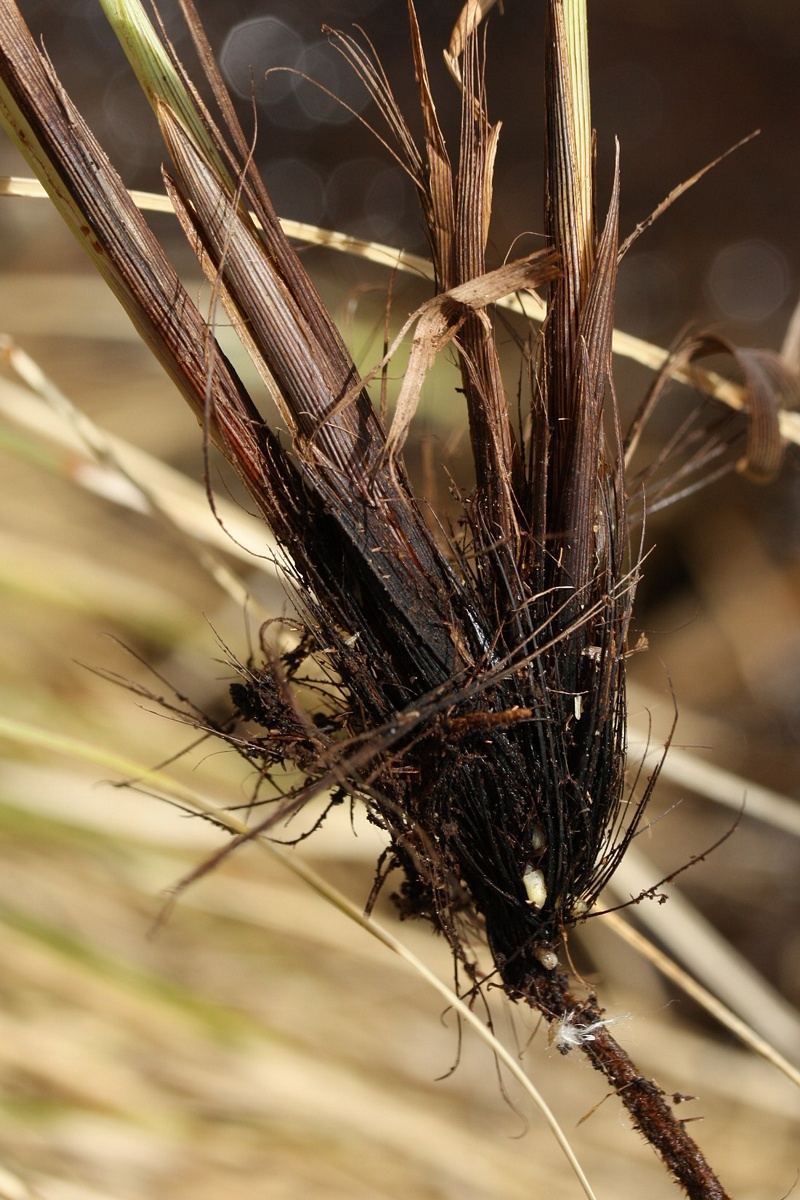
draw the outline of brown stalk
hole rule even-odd
[[[568,1020],[576,1030],[591,1028],[591,1034],[580,1045],[593,1067],[606,1078],[630,1114],[634,1126],[660,1155],[668,1171],[692,1200],[730,1200],[728,1193],[706,1161],[693,1138],[687,1132],[684,1122],[677,1117],[662,1088],[654,1081],[645,1077],[603,1024],[603,1013],[593,997],[583,1000],[567,991],[563,977],[550,980],[538,980],[534,990],[537,1006],[551,1022]]]
[[[172,265],[136,208],[117,173],[60,84],[48,59],[36,47],[15,4],[0,5],[0,72],[4,87],[0,103],[5,123],[28,154],[36,171],[73,231],[126,310],[143,340],[152,349],[199,419],[204,420],[206,392],[211,389],[218,398],[210,431],[218,442],[253,446],[250,461],[256,461],[253,425],[256,410],[221,352],[211,369],[205,355],[208,325],[181,285]]]
[[[495,577],[483,581],[494,594],[499,615],[525,601],[520,587],[512,586],[511,595],[502,595],[515,575],[514,567],[521,557],[521,512],[517,496],[523,482],[519,452],[511,423],[491,321],[485,312],[467,313],[458,338],[462,383],[466,400],[477,489],[472,504],[472,520],[476,535],[476,550],[480,556],[493,544],[503,544],[502,561],[496,564]],[[485,248],[488,236],[492,201],[492,176],[500,127],[488,124],[476,37],[471,37],[465,47],[465,78],[462,90],[461,139],[453,252],[457,283],[482,275],[486,271]]]

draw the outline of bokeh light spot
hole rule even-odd
[[[770,317],[787,298],[790,285],[790,274],[786,258],[780,250],[770,243],[757,239],[749,239],[727,245],[717,253],[707,277],[707,287],[712,300],[725,318],[756,324]]]
[[[365,107],[369,99],[368,93],[355,74],[327,42],[312,43],[304,49],[297,62],[299,74],[291,76],[298,106],[312,123],[343,124],[352,119],[352,113],[348,109],[359,111]]]
[[[273,71],[267,80],[264,75],[273,68],[296,67],[304,49],[303,39],[291,26],[277,17],[269,16],[238,23],[232,27],[225,40],[220,53],[220,64],[226,83],[242,98],[250,100],[254,93],[257,100],[280,101],[290,95],[293,89],[293,75],[287,71]]]

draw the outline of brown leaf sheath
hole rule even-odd
[[[179,176],[178,191],[184,194],[184,217],[190,221],[205,258],[221,276],[236,319],[243,322],[269,377],[275,381],[303,476],[321,505],[313,519],[337,526],[342,540],[337,571],[333,566],[325,587],[337,596],[342,620],[350,607],[348,628],[383,627],[392,632],[382,652],[396,658],[401,647],[406,652],[399,676],[408,687],[429,689],[471,660],[468,640],[455,632],[470,622],[464,610],[467,600],[413,504],[402,470],[390,470],[385,460],[386,438],[365,392],[358,390],[358,377],[353,362],[333,359],[319,342],[292,288],[297,255],[289,248],[277,270],[248,214],[241,211],[174,115],[162,105],[158,115]],[[355,589],[361,591],[365,609],[375,604],[374,617],[356,613],[348,603]],[[343,397],[355,393],[353,402],[341,403]],[[474,615],[472,632],[481,627]]]
[[[0,74],[7,90],[2,102],[7,125],[19,131],[19,138],[72,230],[119,299],[143,339],[154,352],[201,421],[203,417],[208,386],[220,398],[211,431],[216,440],[240,446],[254,445],[250,424],[258,414],[221,351],[215,358],[211,380],[205,352],[207,326],[99,144],[62,88],[51,65],[36,46],[15,4],[0,5]]]
[[[605,550],[619,534],[606,527],[608,519],[601,506],[600,487],[607,480],[620,498],[624,490],[621,459],[613,466],[607,459],[603,421],[606,393],[610,385],[612,368],[611,355],[617,267],[619,181],[616,172],[610,207],[591,271],[585,299],[581,305],[572,361],[571,394],[567,413],[562,414],[552,440],[553,452],[561,461],[563,474],[552,479],[552,528],[562,530],[560,582],[565,586],[574,588],[577,596],[585,595]],[[613,515],[619,520],[621,512]]]
[[[460,367],[469,420],[476,488],[470,509],[478,564],[488,609],[494,610],[499,625],[524,602],[524,592],[517,567],[522,556],[520,521],[525,522],[519,494],[524,486],[522,466],[510,418],[492,324],[485,311],[467,314],[458,335]],[[476,37],[469,38],[464,53],[461,135],[453,257],[457,284],[481,275],[486,271],[485,247],[488,236],[492,201],[492,173],[500,126],[490,127],[486,114]]]

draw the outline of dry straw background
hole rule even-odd
[[[220,711],[231,676],[222,644],[245,658],[263,612],[287,611],[283,588],[254,561],[228,560],[246,575],[254,598],[247,612],[224,595],[175,531],[118,503],[124,488],[73,445],[51,440],[64,426],[51,413],[39,429],[18,419],[41,410],[9,369],[1,391],[0,712],[52,732],[50,745],[36,749],[3,742],[0,783],[0,1196],[68,1200],[176,1198],[575,1197],[579,1189],[530,1103],[497,1076],[490,1052],[465,1035],[426,984],[255,846],[191,889],[156,931],[169,888],[224,836],[146,796],[109,787],[124,774],[115,762],[81,763],[58,748],[59,734],[150,767],[191,743],[188,732],[86,668],[114,671],[165,692],[145,663],[210,711]],[[657,341],[668,341],[689,318],[716,321],[738,340],[777,346],[800,288],[797,230],[800,21],[790,4],[660,4],[657,18],[621,1],[590,7],[601,154],[616,131],[622,140],[623,231],[647,213],[674,184],[758,124],[763,137],[719,169],[657,225],[623,274],[620,325]],[[640,618],[653,649],[637,661],[632,722],[670,719],[669,678],[681,708],[677,742],[695,757],[791,797],[800,783],[800,492],[792,462],[768,492],[735,479],[658,518]],[[94,422],[197,481],[203,472],[197,427],[43,201],[4,200],[0,206],[0,329],[10,334]],[[722,1032],[598,922],[590,922],[574,952],[611,1012],[631,1015],[619,1038],[665,1088],[698,1097],[685,1111],[704,1118],[698,1140],[737,1198],[787,1195],[799,1171],[797,1090]],[[762,1024],[791,1053],[800,989],[797,809],[785,808],[780,829],[747,816],[721,850],[680,878],[680,889],[769,984],[752,1002]],[[599,1196],[664,1198],[676,1193],[585,1063],[555,1054],[533,1022],[492,996],[496,1026],[555,1107]],[[132,186],[155,186],[159,153],[91,4],[37,3],[22,6]],[[526,6],[512,4],[491,29],[490,105],[508,120],[497,169],[497,251],[540,220],[537,29]],[[409,211],[344,186],[336,163],[372,161],[377,152],[354,124],[270,123],[263,109],[259,151],[264,159],[308,167],[294,193],[328,220],[351,212],[351,230],[420,249]],[[312,250],[310,265],[363,363],[377,356],[386,273]],[[665,780],[653,805],[661,819],[637,846],[663,871],[701,851],[731,824],[731,812]],[[358,904],[369,892],[377,843],[342,814],[301,853]],[[364,21],[393,71],[409,75],[401,3],[304,5],[301,36],[310,41],[321,22]],[[459,434],[446,367],[428,386],[412,460],[419,472],[442,462],[459,475]],[[175,764],[174,774],[220,802],[244,803],[249,779],[231,755],[205,745]],[[449,956],[426,927],[398,926],[386,904],[379,917],[446,980]],[[429,47],[445,44],[457,5],[420,12]],[[217,46],[238,22],[264,15],[242,3],[210,15]],[[727,964],[711,980],[746,998],[748,978]],[[396,285],[398,321],[424,294],[414,282]],[[510,80],[523,53],[533,60],[523,105]],[[621,367],[622,401],[634,402],[646,375]],[[678,937],[687,952],[705,928],[694,918]],[[187,264],[169,217],[152,219]],[[22,172],[4,145],[0,173]],[[667,930],[673,905],[649,907]],[[269,14],[289,24],[291,8],[275,3]],[[200,514],[205,504],[199,488],[185,502]],[[748,789],[730,784],[734,806]],[[457,104],[443,77],[439,95]]]

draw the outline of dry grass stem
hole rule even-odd
[[[637,363],[655,372],[667,371],[672,379],[693,388],[739,412],[748,407],[747,391],[734,381],[708,370],[678,368],[672,363],[670,351],[619,329],[614,329],[612,339],[613,354]],[[317,246],[354,256],[426,279],[434,279],[434,269],[430,260],[374,241],[368,241],[328,229],[282,217],[281,223],[287,236],[300,244]],[[537,322],[546,318],[546,305],[536,293],[515,293],[495,298],[497,305]],[[48,193],[38,180],[18,177],[0,178],[0,195],[17,196],[38,199],[48,199]],[[141,211],[174,212],[174,207],[168,195],[133,190],[128,194]],[[785,442],[800,445],[800,413],[781,406],[777,414],[781,436]],[[670,204],[688,186],[682,184],[669,198]],[[786,362],[792,362],[788,344],[781,352]],[[697,174],[689,183],[694,181],[710,167]]]
[[[795,1086],[800,1087],[800,1071],[765,1038],[758,1036],[751,1026],[677,965],[675,961],[657,947],[616,913],[608,913],[606,919],[608,924],[620,938],[632,946],[665,975],[676,983],[680,989],[697,1001],[707,1012],[751,1049],[782,1072]]]

